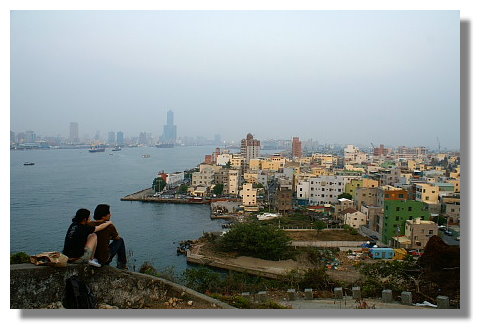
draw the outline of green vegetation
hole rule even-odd
[[[15,264],[30,263],[30,255],[29,255],[24,252],[19,252],[17,253],[11,254],[10,260],[10,264]]]
[[[213,194],[218,195],[222,195],[224,187],[224,185],[222,184],[216,184],[213,189],[213,191],[212,189]]]
[[[284,231],[274,226],[261,224],[252,222],[253,223],[246,223],[236,224],[232,229],[216,241],[216,246],[220,251],[227,252],[236,252],[240,255],[250,256],[270,260],[279,260],[291,258],[293,251],[290,245],[291,239]]]
[[[390,289],[394,292],[399,293],[403,291],[414,291],[416,287],[415,284],[419,277],[420,271],[414,260],[409,258],[404,261],[378,261],[374,263],[360,265],[360,271],[365,277],[361,283],[362,291],[364,297],[379,296],[383,289]]]
[[[166,185],[166,181],[161,178],[162,177],[158,177],[154,179],[152,183],[152,189],[156,192],[164,191],[163,190]]]
[[[358,233],[357,229],[354,228],[349,225],[345,224],[347,225],[343,225],[344,230],[348,231],[352,235],[357,235]]]
[[[347,199],[352,200],[352,195],[348,193],[343,193],[337,196],[339,197],[336,198],[340,199],[343,198]]]
[[[181,184],[183,185],[180,185],[177,191],[178,194],[186,194],[188,190],[189,186],[185,184]]]

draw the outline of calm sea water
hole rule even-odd
[[[148,188],[158,171],[174,172],[192,168],[202,161],[205,154],[213,153],[214,147],[202,146],[200,147],[178,147],[170,149],[148,148],[125,148],[121,151],[113,152],[109,149],[102,153],[89,153],[87,149],[38,150],[26,151],[11,151],[11,182],[11,223],[10,248],[11,252],[25,251],[29,254],[36,254],[45,251],[62,250],[65,234],[73,216],[79,208],[86,208],[93,212],[97,204],[106,203],[111,206],[112,219],[125,241],[127,247],[133,254],[131,262],[138,269],[145,260],[153,263],[159,270],[172,265],[180,272],[186,268],[186,257],[176,255],[176,247],[179,241],[198,238],[205,231],[220,231],[222,220],[210,220],[209,205],[184,205],[119,201],[123,196]],[[23,162],[34,162],[35,166],[24,166]],[[142,158],[142,154],[149,154],[151,158]]]

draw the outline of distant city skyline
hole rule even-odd
[[[161,137],[167,109],[176,113],[178,138],[187,136],[213,138],[217,133],[225,141],[238,141],[251,131],[259,139],[300,137],[303,141],[312,138],[322,143],[341,143],[425,146],[436,147],[438,137],[442,147],[460,149],[459,77],[460,73],[459,11],[124,11],[11,11],[11,130],[18,132],[33,131],[41,136],[54,135],[69,136],[69,122],[79,123],[79,137],[105,136],[110,131],[123,131],[126,137],[137,136],[144,131],[156,138]]]

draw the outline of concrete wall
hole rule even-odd
[[[194,301],[194,308],[234,308],[226,304],[185,287],[163,279],[139,273],[123,271],[109,266],[98,268],[91,267],[87,265],[70,265],[64,268],[55,268],[26,264],[10,265],[10,309],[32,309],[43,308],[50,304],[62,301],[65,287],[65,280],[73,275],[77,275],[91,288],[99,303],[103,303],[120,308],[158,308],[171,297],[181,298]]]

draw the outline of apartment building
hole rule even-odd
[[[219,171],[221,167],[208,164],[200,164],[199,167],[199,172],[196,172],[192,173],[192,186],[202,186],[207,187],[214,183],[214,174],[218,171]]]
[[[438,235],[438,226],[435,222],[418,218],[414,218],[416,219],[406,220],[405,226],[404,236],[397,236],[392,238],[392,245],[396,247],[410,249],[424,249],[427,243],[432,236]]]
[[[309,205],[333,204],[338,202],[338,196],[344,192],[345,186],[351,180],[357,178],[352,176],[332,175],[322,175],[324,176],[309,178],[308,181],[308,188],[309,186],[308,195]],[[306,194],[305,191],[306,185],[305,181],[300,181],[297,186],[297,199],[304,199]]]
[[[429,220],[430,215],[424,202],[409,200],[385,200],[383,214],[379,218],[380,232],[382,236],[381,239],[386,244],[390,242],[393,237],[402,235],[405,230],[405,224],[406,220],[411,220],[415,218],[420,218],[423,220]]]
[[[439,187],[432,184],[422,183],[417,183],[416,186],[416,200],[419,201],[429,204],[438,204],[439,202]]]
[[[253,188],[253,184],[251,183],[244,183],[242,189],[240,192],[240,194],[242,198],[242,202],[245,209],[248,207],[253,207],[257,206],[257,189]]]

